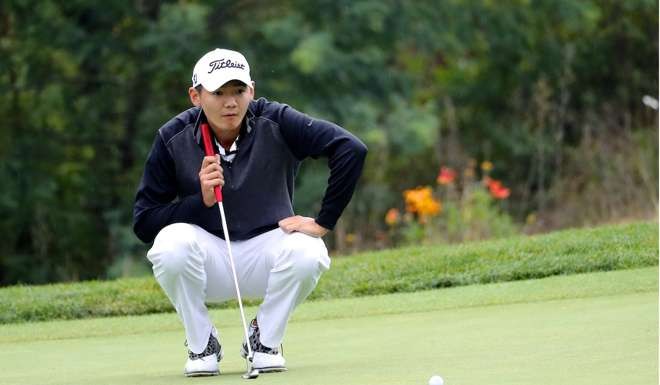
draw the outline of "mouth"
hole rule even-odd
[[[230,113],[226,114],[223,114],[222,117],[225,118],[232,118],[238,116],[238,114],[236,113]]]

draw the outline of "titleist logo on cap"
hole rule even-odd
[[[248,62],[242,54],[238,52],[224,49],[215,49],[212,51],[208,52],[197,61],[193,70],[192,83],[193,87],[201,85],[207,90],[212,92],[231,80],[237,80],[249,85],[253,84],[249,74],[250,66]]]
[[[222,58],[224,59],[215,60],[210,62],[209,65],[210,69],[208,72],[209,74],[218,69],[228,68],[232,68],[245,69],[245,65],[243,63],[233,62],[231,60]]]

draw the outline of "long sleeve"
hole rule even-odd
[[[217,215],[217,211],[204,205],[201,192],[176,199],[177,195],[175,170],[174,163],[160,135],[157,135],[147,159],[143,175],[136,194],[133,219],[133,229],[138,238],[145,242],[152,242],[160,230],[170,224],[180,222],[198,224],[208,223],[207,217]]]
[[[316,221],[319,225],[332,230],[352,196],[362,171],[367,152],[367,146],[348,131],[337,125],[327,121],[315,119],[299,112],[287,105],[279,105],[278,112],[278,118],[282,135],[296,157],[301,160],[307,157],[317,158],[321,156],[328,158],[328,165],[330,172],[328,183]]]

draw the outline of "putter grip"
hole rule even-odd
[[[211,140],[210,131],[209,127],[207,123],[202,123],[200,126],[202,133],[203,140],[204,144],[205,154],[207,156],[215,156],[215,154]],[[217,202],[223,202],[222,194],[220,186],[215,186],[214,191],[216,198]]]

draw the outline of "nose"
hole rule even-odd
[[[224,107],[227,108],[234,108],[238,105],[236,99],[236,98],[229,96],[231,97],[227,97],[224,101]]]

